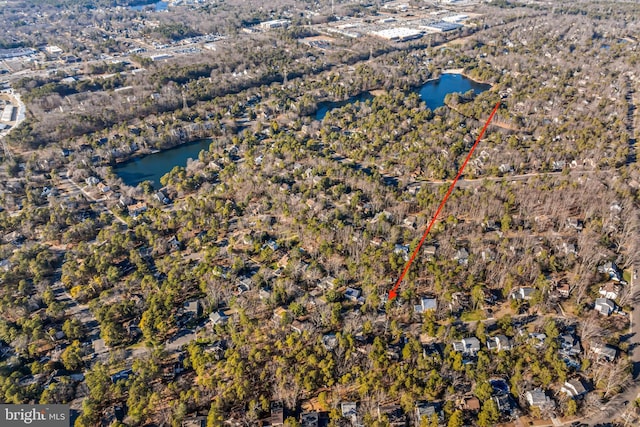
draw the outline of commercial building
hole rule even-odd
[[[155,62],[156,62],[168,59],[172,57],[172,55],[168,54],[157,54],[159,55],[154,55],[150,57],[151,60]]]
[[[423,32],[419,30],[401,27],[395,28],[377,31],[373,31],[372,34],[379,37],[392,41],[406,41],[422,37]]]
[[[45,47],[45,51],[50,54],[53,55],[57,55],[63,53],[63,50],[59,47],[54,45],[50,45],[50,46]]]
[[[457,14],[455,15],[451,15],[443,17],[442,20],[446,22],[453,23],[459,23],[463,22],[469,18],[468,15],[461,14]]]
[[[9,104],[4,107],[0,120],[0,121],[7,122],[12,122],[15,109],[14,105]]]
[[[420,27],[432,32],[443,32],[452,31],[463,27],[463,25],[459,24],[442,21],[435,22],[431,22]]]
[[[29,48],[11,48],[9,49],[0,49],[0,59],[7,59],[20,57],[25,56],[29,56],[34,54],[37,52],[33,49]]]
[[[259,24],[260,28],[265,29],[287,28],[291,23],[291,21],[289,20],[283,19],[279,19],[277,20],[273,20],[262,22]]]

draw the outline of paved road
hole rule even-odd
[[[474,178],[465,178],[464,174],[457,183],[456,187],[462,188],[479,185],[485,182],[520,181],[525,181],[532,178],[540,176],[560,176],[568,173],[564,171],[556,171],[554,172],[533,172],[521,174],[506,174],[502,176],[493,176]],[[355,169],[363,171],[368,174],[372,174],[371,170],[376,166],[366,167],[352,159],[336,154],[329,159],[345,165],[349,165]],[[410,180],[405,182],[408,187],[420,185],[424,185],[439,186],[445,184],[451,184],[452,180],[437,180],[433,179],[425,180]],[[576,175],[591,174],[599,171],[595,169],[569,169],[568,175]],[[398,176],[380,173],[385,183],[397,183],[402,181],[402,177]]]
[[[87,332],[86,337],[89,342],[100,338],[100,327],[98,322],[87,305],[78,303],[67,291],[62,282],[56,281],[51,288],[54,294],[56,301],[65,305],[67,314],[71,317],[78,319],[84,326]]]
[[[72,180],[69,178],[65,177],[61,179],[59,186],[66,190],[70,194],[75,194],[82,193],[87,200],[95,202],[95,206],[100,210],[104,212],[107,212],[113,216],[117,221],[126,226],[127,224],[124,219],[123,219],[112,210],[107,207],[104,202],[104,198],[97,199],[90,194]]]
[[[181,350],[182,346],[188,344],[196,339],[196,331],[187,329],[179,332],[176,336],[165,342],[165,350],[169,352],[175,352]]]
[[[629,358],[632,364],[632,374],[633,382],[621,393],[613,398],[604,406],[604,410],[591,416],[586,418],[583,422],[592,426],[613,421],[620,418],[627,408],[627,404],[631,406],[640,393],[640,290],[640,284],[637,276],[639,265],[632,267],[632,276],[630,282],[632,299],[630,304],[635,308],[631,314],[631,323],[629,332],[626,339],[629,345]]]

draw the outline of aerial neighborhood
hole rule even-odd
[[[272,2],[193,0],[152,1],[104,0],[34,2],[9,0],[0,3],[0,233],[0,404],[68,404],[74,426],[481,426],[639,425],[640,421],[640,316],[637,273],[640,265],[640,169],[636,160],[640,95],[640,5],[630,2],[508,0]]]

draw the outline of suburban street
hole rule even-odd
[[[632,382],[623,392],[613,398],[604,406],[604,410],[584,419],[583,422],[589,425],[594,426],[608,423],[621,418],[627,409],[633,408],[633,402],[637,399],[640,391],[640,309],[637,308],[640,301],[640,291],[637,278],[638,266],[632,267],[632,276],[630,282],[632,297],[631,302],[635,309],[631,312],[631,323],[627,341],[629,344],[629,358],[632,365]]]
[[[72,195],[76,195],[81,193],[87,200],[95,202],[96,208],[104,212],[110,213],[117,221],[126,226],[127,224],[122,218],[106,206],[104,202],[104,198],[97,199],[90,194],[81,187],[71,179],[67,177],[63,178],[57,188],[61,191],[64,191]]]

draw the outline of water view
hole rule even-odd
[[[152,181],[155,188],[160,188],[160,178],[175,166],[185,166],[188,158],[197,158],[200,150],[208,150],[211,140],[207,139],[192,142],[167,150],[131,160],[115,167],[114,171],[127,185],[134,186],[146,180]],[[444,105],[444,99],[447,94],[455,92],[464,93],[471,89],[477,94],[489,89],[490,85],[475,82],[459,74],[443,74],[439,79],[428,82],[415,90],[425,102],[428,107],[433,110]],[[318,104],[318,109],[314,115],[315,120],[322,120],[329,111],[357,101],[363,102],[372,99],[375,95],[365,92],[346,100],[334,102],[327,101]]]
[[[140,4],[130,6],[131,9],[140,11],[148,8],[153,7],[154,8],[156,12],[161,11],[166,11],[168,7],[169,3],[170,2],[163,1],[159,1],[154,3]]]
[[[429,81],[415,90],[431,110],[444,106],[444,99],[447,94],[456,92],[463,93],[473,89],[476,95],[489,89],[491,85],[476,82],[459,74],[447,73],[441,75],[440,79]],[[329,111],[358,101],[363,102],[374,97],[370,92],[365,92],[345,100],[336,102],[330,101],[326,101],[318,104],[318,109],[314,115],[315,120],[322,120]]]
[[[176,166],[185,166],[189,158],[196,159],[202,150],[208,150],[212,139],[203,139],[181,145],[170,149],[155,153],[142,157],[129,160],[114,167],[114,171],[128,186],[135,186],[146,180],[153,182],[154,188],[160,188],[160,178]]]
[[[439,79],[430,81],[416,89],[422,99],[431,110],[444,106],[444,100],[447,94],[454,93],[464,93],[472,89],[476,95],[491,88],[491,85],[476,82],[459,74],[442,74]]]

